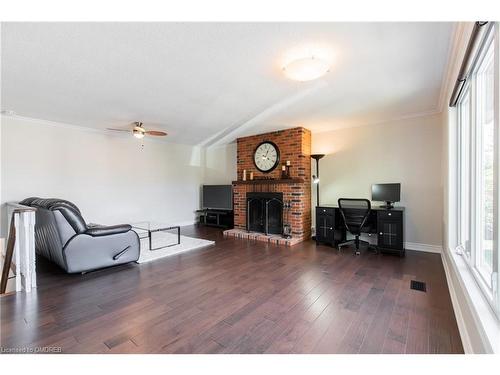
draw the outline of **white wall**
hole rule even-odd
[[[442,182],[442,123],[440,115],[432,115],[379,124],[312,134],[312,153],[324,153],[328,155],[320,161],[320,203],[336,203],[339,197],[371,198],[371,184],[401,182],[401,202],[397,205],[406,206],[405,223],[405,242],[422,245],[431,245],[430,249],[439,250],[442,245],[442,211],[443,207]],[[313,189],[313,205],[316,196]]]
[[[207,148],[205,152],[205,173],[204,184],[231,184],[232,181],[237,180],[237,146],[236,141],[230,144],[212,147]]]
[[[195,219],[194,211],[199,208],[199,195],[204,176],[204,158],[200,148],[146,139],[142,149],[140,141],[128,135],[113,135],[71,126],[52,125],[47,122],[2,116],[1,121],[1,203],[20,200],[32,196],[65,198],[78,205],[87,221],[107,224],[148,220],[178,223],[190,223]]]

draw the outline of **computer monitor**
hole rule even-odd
[[[381,207],[389,208],[393,207],[392,203],[401,201],[400,200],[401,183],[387,183],[383,184],[372,184],[372,201],[383,201],[387,203]]]

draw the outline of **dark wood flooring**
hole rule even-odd
[[[21,293],[1,298],[1,344],[3,348],[59,346],[63,353],[463,353],[440,256],[436,254],[408,251],[405,258],[367,253],[355,258],[347,248],[342,254],[327,246],[317,246],[311,241],[290,248],[223,237],[221,231],[213,228],[184,227],[183,234],[217,240],[214,246],[142,265],[131,264],[82,275],[68,275],[42,259],[38,263],[38,290],[30,294]],[[427,282],[427,293],[416,291],[409,288],[412,278]]]

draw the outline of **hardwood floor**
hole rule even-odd
[[[327,246],[317,246],[311,241],[290,248],[224,237],[219,229],[184,227],[183,234],[216,240],[215,246],[144,264],[131,264],[82,275],[69,275],[40,258],[38,264],[38,290],[30,294],[22,293],[1,298],[1,344],[3,348],[24,347],[60,347],[63,353],[463,353],[462,347],[440,257],[436,254],[407,251],[406,258],[365,253],[356,258],[347,248],[341,254]],[[412,278],[427,282],[427,293],[416,291],[409,288]]]

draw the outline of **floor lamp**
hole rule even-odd
[[[319,184],[320,180],[319,175],[319,160],[323,158],[326,155],[324,154],[312,154],[311,157],[312,158],[316,160],[316,175],[314,175],[312,176],[313,180],[313,182],[316,186],[317,194],[317,207],[320,203],[319,204],[320,195],[319,188],[320,188]]]

